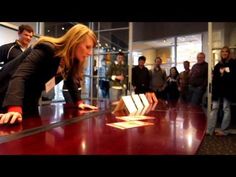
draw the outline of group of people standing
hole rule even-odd
[[[201,52],[197,56],[198,62],[193,66],[190,71],[190,61],[184,61],[184,66],[185,70],[183,72],[179,73],[176,67],[170,67],[170,73],[167,77],[166,70],[162,68],[162,60],[160,57],[156,57],[154,67],[149,71],[144,65],[146,60],[146,56],[139,56],[139,64],[132,69],[132,83],[134,90],[136,94],[148,92],[155,92],[156,96],[161,99],[169,101],[178,101],[179,99],[184,102],[195,105],[201,104],[201,100],[203,95],[206,90],[207,85],[208,65],[205,61],[205,54]]]
[[[146,56],[139,56],[139,64],[132,69],[132,84],[136,94],[148,92],[152,91],[155,92],[157,98],[165,100],[172,103],[179,101],[186,103],[190,106],[206,106],[206,100],[203,100],[207,88],[208,78],[208,64],[205,60],[205,54],[201,52],[197,54],[197,63],[193,65],[190,70],[190,61],[184,61],[183,65],[185,70],[179,73],[176,67],[171,67],[169,76],[167,76],[165,69],[161,68],[162,60],[159,56],[155,60],[155,66],[149,71],[144,65],[146,60]],[[231,58],[230,57],[230,51],[229,47],[225,46],[221,50],[220,60],[214,67],[212,73],[212,85],[211,89],[212,97],[212,106],[210,116],[207,121],[207,134],[212,135],[214,134],[219,135],[228,135],[231,117],[231,103],[236,101],[235,87],[236,79],[236,60]],[[221,122],[220,129],[216,129],[219,111],[223,112],[223,117]],[[222,104],[222,110],[221,109]]]

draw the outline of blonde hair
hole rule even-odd
[[[95,47],[97,40],[95,33],[89,28],[86,26],[82,24],[77,24],[71,28],[62,36],[57,38],[46,36],[42,36],[34,45],[34,46],[43,42],[48,42],[52,43],[55,47],[56,48],[54,57],[59,57],[63,59],[64,63],[62,66],[62,75],[64,79],[66,79],[68,75],[68,71],[72,71],[73,79],[78,80],[76,81],[82,80],[84,68],[85,61],[81,62],[78,62],[78,60],[74,60],[76,56],[75,57],[76,50],[78,45],[82,42],[88,37],[89,37],[93,40],[94,46],[92,47]]]

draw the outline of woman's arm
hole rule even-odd
[[[25,92],[25,84],[28,79],[34,74],[39,72],[43,72],[43,61],[48,58],[53,56],[53,51],[49,52],[43,48],[36,48],[31,51],[23,60],[19,67],[17,68],[10,81],[8,87],[8,89],[3,102],[3,107],[7,107],[8,113],[4,114],[1,115],[0,120],[0,124],[7,123],[15,123],[15,121],[21,122],[22,120],[22,111],[23,103]]]

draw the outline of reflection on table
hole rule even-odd
[[[165,155],[176,154],[196,154],[199,147],[204,136],[206,127],[206,116],[200,107],[190,107],[185,104],[178,103],[174,105],[159,100],[158,105],[153,105],[147,109],[144,115],[156,117],[153,119],[143,120],[152,123],[155,125],[125,129],[123,130],[108,126],[105,124],[124,121],[116,118],[116,116],[126,115],[125,111],[116,114],[112,114],[113,106],[107,101],[104,100],[94,103],[100,107],[99,111],[93,112],[85,111],[81,111],[71,106],[60,103],[42,106],[40,108],[40,117],[30,117],[26,119],[20,124],[12,126],[1,125],[0,130],[0,154],[52,154],[95,155],[99,154],[122,155],[131,155],[148,154],[157,155],[161,154]]]

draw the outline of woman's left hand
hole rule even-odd
[[[78,107],[81,109],[85,109],[98,110],[98,107],[86,104],[82,103],[80,103]]]
[[[9,113],[1,114],[0,115],[0,124],[6,124],[10,123],[8,124],[13,124],[18,122],[22,122],[22,115],[20,113],[16,112],[7,112]]]

